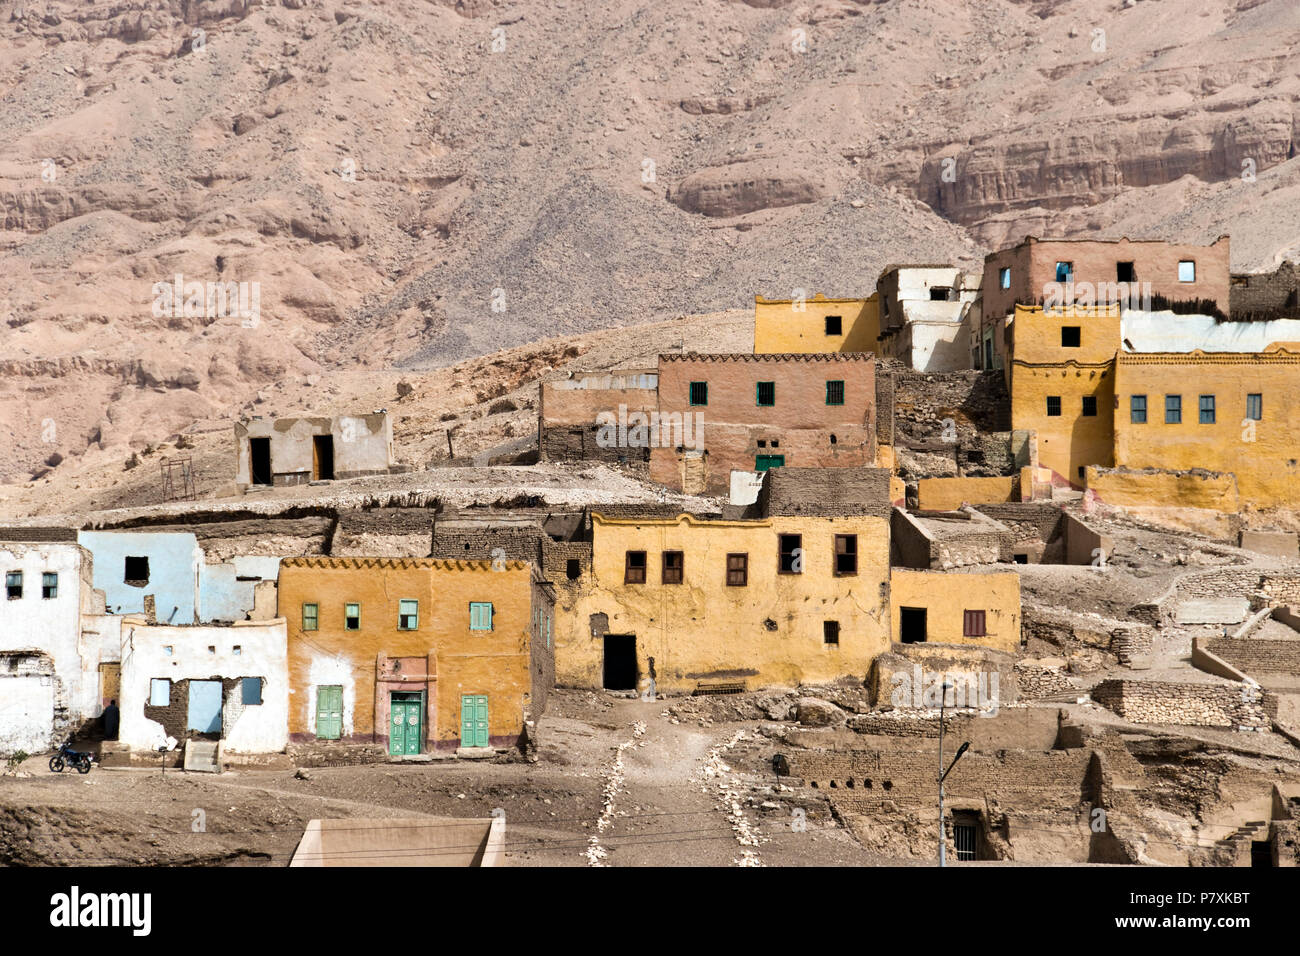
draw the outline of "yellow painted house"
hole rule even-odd
[[[939,643],[975,646],[1008,652],[1018,651],[1021,640],[1021,608],[1020,575],[1014,571],[975,569],[959,572],[895,568],[891,576],[890,603],[893,643]]]
[[[1036,431],[1038,464],[1055,472],[1055,481],[1083,487],[1086,466],[1110,466],[1114,460],[1115,356],[1120,344],[1120,307],[1070,307],[1052,310],[1016,305],[1014,318],[1012,359],[1009,367],[1012,428]]]
[[[705,684],[740,684],[746,687],[828,681],[846,675],[866,675],[874,656],[888,649],[889,518],[878,514],[837,517],[784,516],[739,520],[703,519],[687,514],[670,517],[608,517],[592,514],[593,565],[589,583],[562,597],[557,610],[557,682],[563,685],[633,690],[653,675],[657,691],[690,692]]]
[[[810,298],[770,299],[755,295],[755,353],[879,352],[880,328],[879,298],[875,292],[868,298],[828,298],[819,293]]]

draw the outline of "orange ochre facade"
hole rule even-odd
[[[554,675],[554,599],[550,587],[529,562],[386,558],[302,557],[281,561],[278,596],[280,613],[287,618],[290,698],[289,717],[290,740],[297,743],[331,740],[355,744],[388,745],[390,704],[397,693],[406,701],[420,695],[422,719],[420,753],[461,747],[463,696],[486,696],[489,746],[508,747],[517,744],[527,722],[542,712]],[[318,704],[341,697],[341,711],[331,728],[330,715],[318,713]]]

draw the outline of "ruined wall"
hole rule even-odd
[[[888,516],[892,510],[890,499],[890,473],[885,468],[837,469],[784,467],[766,471],[758,500],[760,511],[765,516],[782,515],[836,516],[861,515]]]
[[[619,416],[621,407],[625,415],[648,414],[658,409],[658,371],[629,370],[621,373],[593,374],[544,382],[539,385],[539,453],[542,460],[598,460],[610,462],[648,459],[649,448],[632,448],[603,440],[597,421],[600,416]]]
[[[1015,554],[1025,554],[1028,559],[1026,563],[1063,563],[1066,556],[1063,533],[1064,513],[1056,506],[1044,503],[1015,502],[1000,504],[992,503],[982,504],[977,508],[979,512],[998,521],[1010,529],[1014,540],[998,559],[1010,562]]]
[[[1281,318],[1300,318],[1300,263],[1284,261],[1273,272],[1232,275],[1229,293],[1231,316],[1234,321],[1266,321]]]
[[[427,557],[430,553],[435,512],[433,508],[378,508],[374,509],[345,509],[339,511],[337,524],[330,547],[330,555],[339,557],[357,556]]]
[[[146,613],[146,597],[151,596],[159,621],[175,624],[198,623],[199,579],[204,556],[193,533],[138,531],[81,531],[77,539],[94,557],[94,587],[105,592],[107,608],[111,613]],[[147,557],[150,578],[132,583],[126,580],[126,557]]]
[[[1123,717],[1137,723],[1197,726],[1267,728],[1270,722],[1262,707],[1262,691],[1249,686],[1212,683],[1183,684],[1155,681],[1139,681],[1110,679],[1097,684],[1091,691],[1092,699]]]
[[[903,645],[894,642],[890,651],[878,655],[872,663],[867,682],[869,697],[876,709],[938,709],[938,690],[945,676],[955,685],[948,698],[947,706],[958,706],[962,698],[957,697],[956,688],[960,683],[966,706],[998,707],[1017,701],[1019,694],[1013,654],[991,648],[969,645]],[[972,691],[978,691],[983,700],[978,702]]]
[[[1163,507],[1202,508],[1228,513],[1240,512],[1237,478],[1232,474],[1201,470],[1175,471],[1151,468],[1143,469],[1087,467],[1085,480],[1086,486],[1102,503],[1124,507]]]

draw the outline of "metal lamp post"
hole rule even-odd
[[[953,685],[945,681],[942,686],[939,738],[938,808],[939,867],[946,867],[946,839],[944,821],[944,780],[961,757],[969,749],[969,742],[963,742],[949,766],[945,770],[943,753],[944,711],[948,692],[953,689]]]

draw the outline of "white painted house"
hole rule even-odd
[[[0,541],[0,572],[4,578],[4,591],[0,595],[0,755],[22,750],[32,754],[49,750],[86,720],[96,717],[102,712],[99,678],[99,642],[83,639],[82,616],[102,610],[92,586],[93,569],[90,553],[73,541]]]
[[[978,296],[980,277],[951,266],[917,265],[913,266],[890,266],[878,277],[877,288],[880,304],[881,354],[901,360],[915,370],[933,372],[971,368],[970,338],[971,313]]]
[[[220,739],[227,753],[266,753],[284,751],[288,741],[288,701],[287,632],[284,618],[270,620],[238,622],[230,626],[179,626],[149,625],[130,618],[123,623],[121,649],[120,741],[132,750],[156,750],[172,737],[181,742],[190,737]]]

